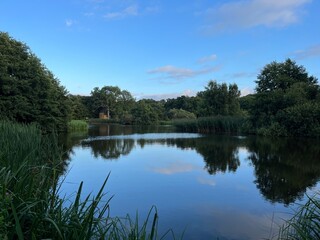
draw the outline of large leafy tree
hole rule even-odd
[[[106,111],[107,117],[117,120],[122,120],[125,118],[130,118],[130,112],[133,107],[135,100],[129,91],[125,90],[121,90],[118,86],[105,86],[101,88],[96,87],[92,90],[91,95],[91,106],[94,116],[98,116],[99,112],[102,110]]]
[[[253,125],[264,130],[263,134],[280,135],[320,135],[320,108],[319,95],[320,97],[319,85],[317,85],[317,78],[308,74],[303,66],[300,66],[290,59],[285,60],[287,61],[281,63],[273,62],[266,65],[258,76],[256,83],[257,83],[255,101],[250,112],[251,112]]]
[[[75,95],[70,95],[72,94],[68,95],[70,108],[70,117],[73,119],[84,119],[90,116],[89,110],[85,103],[86,99],[86,97],[85,96]]]
[[[240,106],[239,102],[240,92],[236,84],[229,84],[229,86],[225,83],[219,84],[215,81],[210,81],[204,91],[200,92],[196,95],[202,99],[202,105],[200,115],[203,116],[227,115],[236,115],[240,113]]]
[[[279,63],[274,61],[264,67],[261,72],[258,76],[256,81],[257,85],[256,89],[257,93],[273,92],[279,90],[285,91],[286,90],[296,83],[300,83],[302,82],[307,84],[312,85],[317,83],[317,79],[314,77],[309,75],[304,67],[300,65],[300,66],[296,64],[296,62],[288,58],[285,62]]]
[[[35,56],[27,45],[10,37],[7,33],[0,32],[0,119],[5,119],[25,123],[37,122],[41,126],[43,130],[50,131],[54,129],[59,130],[65,130],[68,118],[68,106],[67,91],[60,84],[57,78],[41,63],[40,59]]]
[[[133,122],[134,124],[145,125],[149,125],[158,123],[159,120],[164,119],[164,117],[165,113],[163,104],[154,100],[150,99],[142,99],[137,102],[131,112],[132,112]]]
[[[176,98],[167,99],[164,104],[165,109],[168,115],[169,113],[172,109],[178,109],[190,112],[196,115],[197,115],[199,110],[201,99],[198,97],[180,96]]]

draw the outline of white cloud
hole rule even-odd
[[[254,89],[247,87],[249,88],[244,88],[240,90],[241,94],[241,96],[245,96],[251,94],[253,94],[254,93]]]
[[[320,57],[320,44],[312,46],[311,46],[304,50],[299,50],[293,53],[296,59],[304,59],[314,57]]]
[[[197,62],[201,64],[206,63],[213,61],[215,61],[217,59],[217,55],[215,54],[211,54],[213,55],[203,57],[198,60]]]
[[[205,74],[218,71],[221,67],[219,66],[204,68],[197,70],[195,70],[187,68],[181,68],[170,65],[165,66],[153,69],[148,71],[149,74],[156,74],[160,75],[157,79],[173,79],[176,81],[170,82],[167,83],[176,83],[181,82],[182,79],[191,78],[196,76]]]
[[[231,30],[242,28],[249,28],[258,26],[277,27],[284,27],[291,24],[296,23],[299,19],[302,12],[302,7],[312,0],[241,0],[239,1],[231,1],[222,5],[217,8],[207,10],[206,15],[209,21],[209,25],[203,28],[208,31]]]
[[[165,99],[174,98],[176,98],[182,96],[187,96],[192,97],[190,96],[195,96],[197,92],[193,91],[193,90],[188,89],[181,92],[168,93],[158,94],[144,94],[142,93],[138,94],[134,94],[134,96],[138,99],[153,99],[157,101]]]
[[[191,172],[200,168],[192,164],[186,163],[185,163],[182,161],[175,161],[177,162],[167,164],[167,166],[163,167],[156,167],[151,170],[157,173],[168,175],[179,173]]]
[[[65,22],[65,24],[68,28],[69,27],[73,26],[76,22],[76,21],[69,19],[68,18]]]
[[[127,7],[124,9],[120,11],[114,12],[110,12],[104,15],[105,18],[110,19],[117,19],[124,18],[130,16],[137,16],[138,14],[138,7],[136,5],[132,5],[132,6]]]
[[[204,177],[200,177],[196,180],[201,184],[205,185],[214,186],[212,187],[216,186],[216,182],[212,179],[202,178]]]

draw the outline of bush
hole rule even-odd
[[[86,131],[88,129],[88,125],[86,121],[82,120],[70,120],[72,121],[68,122],[68,131]]]
[[[172,108],[174,109],[169,110],[168,114],[168,118],[171,119],[196,119],[196,115],[195,114],[182,109],[178,109]]]

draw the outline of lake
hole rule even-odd
[[[271,238],[277,234],[279,224],[290,217],[299,204],[306,202],[306,194],[312,195],[319,190],[320,170],[320,140],[304,139],[273,139],[250,136],[229,136],[174,132],[174,128],[166,126],[152,127],[142,127],[111,125],[90,126],[88,133],[72,133],[63,138],[68,163],[62,186],[61,194],[69,196],[76,191],[81,181],[84,181],[84,194],[96,193],[109,173],[111,173],[106,187],[107,197],[113,197],[110,203],[110,216],[124,216],[129,213],[134,220],[137,212],[142,223],[152,206],[156,206],[159,216],[159,234],[172,228],[177,238],[184,232],[184,239],[262,239]]]

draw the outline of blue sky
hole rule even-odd
[[[289,57],[305,67],[310,74],[320,78],[320,0],[183,0],[27,0],[1,0],[0,5],[0,31],[8,32],[13,38],[25,42],[40,59],[47,68],[52,71],[71,94],[89,95],[93,87],[118,86],[129,91],[137,98],[169,98],[185,95],[191,96],[204,89],[210,79],[219,82],[236,83],[243,95],[254,91],[256,77],[264,66],[273,61],[281,62]]]

